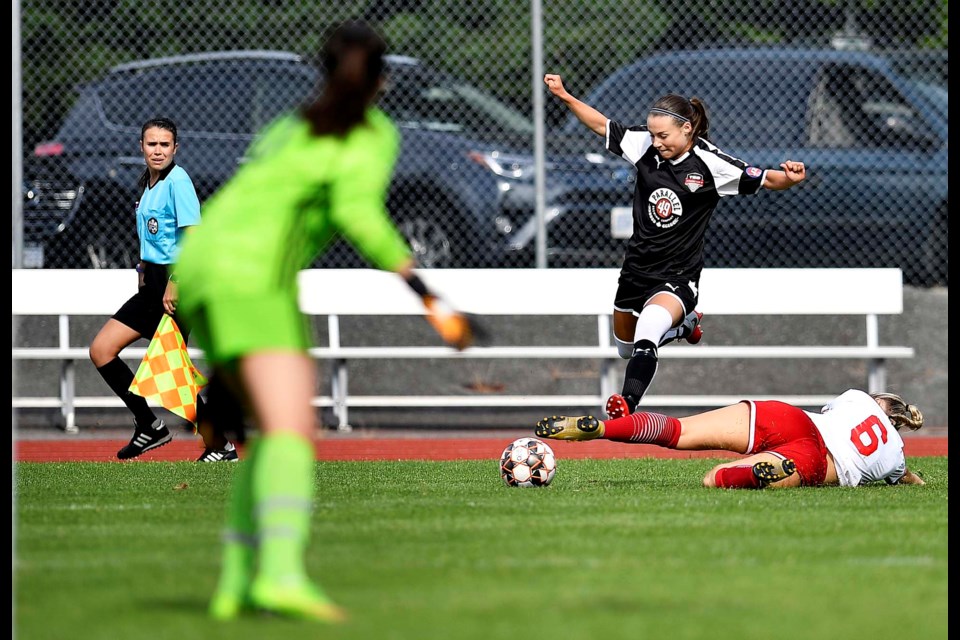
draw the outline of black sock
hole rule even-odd
[[[150,427],[157,417],[150,408],[144,398],[129,392],[129,388],[134,379],[134,374],[128,366],[119,358],[115,358],[106,364],[97,368],[98,372],[113,391],[125,404],[133,414],[138,425],[142,427]]]
[[[658,352],[657,345],[648,340],[640,340],[635,343],[633,354],[627,365],[621,394],[628,403],[630,413],[634,413],[638,405],[656,374],[658,366]]]
[[[214,442],[231,441],[242,444],[246,441],[245,424],[245,412],[242,402],[232,391],[221,375],[215,372],[209,377],[204,413],[204,419],[212,426]]]

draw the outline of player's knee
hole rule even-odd
[[[89,347],[88,352],[89,357],[95,366],[100,367],[113,359],[110,352],[109,346],[102,340],[95,338]]]
[[[614,339],[616,344],[619,357],[623,359],[628,360],[632,357],[634,349],[634,343],[621,340],[616,337]]]

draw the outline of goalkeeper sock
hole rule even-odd
[[[315,452],[312,442],[306,438],[287,432],[265,434],[259,443],[253,477],[254,508],[259,544],[259,559],[258,578],[273,582],[306,580],[304,554],[309,535],[315,468]]]
[[[253,482],[257,456],[258,443],[254,441],[247,446],[246,458],[242,463],[237,465],[227,509],[226,527],[224,533],[223,551],[221,569],[217,592],[242,597],[248,588],[252,577],[255,563],[257,546],[256,529],[253,510]]]

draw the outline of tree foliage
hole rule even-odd
[[[215,50],[269,49],[311,54],[318,49],[326,26],[357,15],[381,27],[393,52],[414,56],[499,95],[529,113],[533,86],[530,5],[508,0],[345,0],[333,3],[309,3],[297,0],[29,0],[22,5],[23,116],[24,138],[27,146],[53,135],[76,96],[75,85],[100,77],[111,65],[146,58]],[[583,93],[616,68],[652,51],[735,43],[826,45],[831,35],[852,25],[882,48],[947,47],[947,0],[592,0],[553,0],[543,3],[544,70],[563,74],[575,92]]]

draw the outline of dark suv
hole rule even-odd
[[[316,69],[298,55],[282,52],[241,51],[201,54],[149,60],[116,66],[103,79],[80,88],[80,96],[53,140],[39,145],[25,167],[25,265],[59,268],[123,267],[135,264],[138,249],[134,213],[137,177],[144,167],[137,143],[142,122],[160,113],[178,122],[180,146],[177,160],[193,178],[201,203],[237,169],[256,131],[279,113],[293,106],[316,86]],[[523,114],[470,84],[430,69],[414,58],[390,55],[388,83],[379,103],[401,129],[402,143],[387,206],[425,267],[500,266],[517,253],[530,263],[534,238],[533,123]],[[549,165],[558,169],[548,177],[547,193],[569,192],[564,180],[610,180],[584,153],[561,142]],[[337,244],[315,266],[362,266],[362,261],[343,243]]]
[[[673,51],[645,58],[615,72],[581,99],[627,125],[645,123],[648,109],[659,96],[669,93],[700,97],[707,104],[712,141],[723,150],[758,166],[776,168],[786,159],[803,160],[808,167],[808,180],[789,191],[722,199],[706,236],[705,261],[711,267],[901,267],[908,284],[947,284],[947,220],[948,214],[946,57],[922,57],[923,75],[906,56],[884,56],[852,51],[769,49]],[[562,203],[547,231],[551,265],[595,263],[617,264],[630,228],[616,225],[617,216],[629,211],[634,173],[629,164],[607,154],[605,161],[622,185],[605,196],[599,192],[591,208]],[[564,127],[569,134],[594,137],[572,118]],[[942,71],[932,68],[939,59]]]

